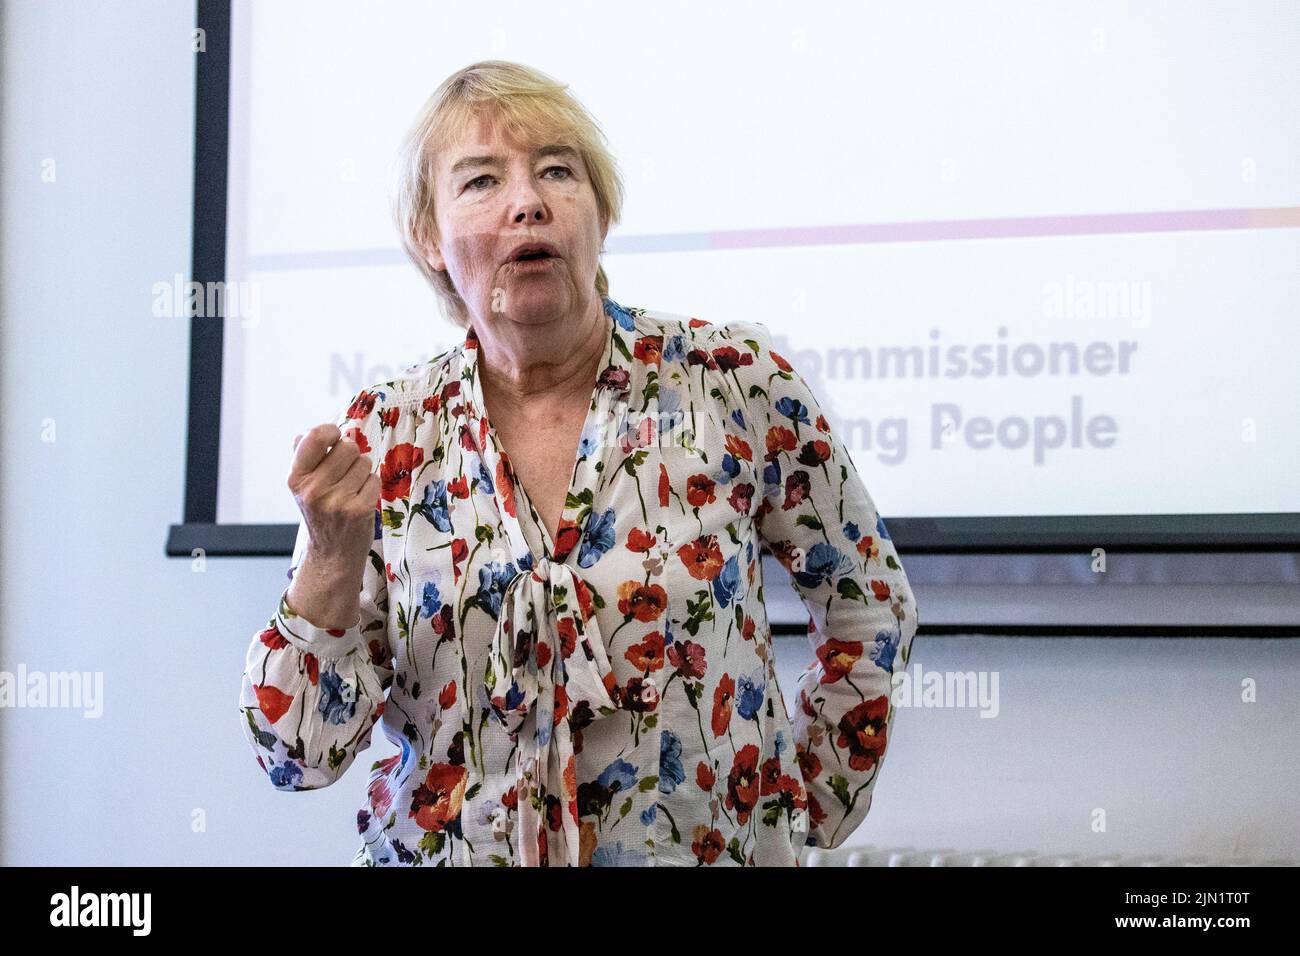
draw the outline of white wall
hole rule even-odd
[[[13,0],[4,6],[0,213],[0,670],[102,672],[104,715],[90,720],[74,710],[0,709],[0,864],[342,864],[358,846],[352,819],[364,799],[364,772],[353,769],[335,788],[288,795],[272,790],[240,733],[237,697],[246,645],[274,609],[288,560],[211,559],[202,575],[162,553],[167,526],[181,517],[188,372],[188,325],[150,317],[151,283],[189,270],[194,62],[188,43],[195,5],[177,0],[110,4]],[[1300,643],[1293,640],[920,637],[911,662],[927,671],[998,671],[1000,711],[992,720],[973,710],[901,710],[874,805],[857,841],[931,848],[1300,858]],[[808,659],[806,644],[787,638],[778,649],[783,686]],[[1258,703],[1241,703],[1241,681],[1258,682]],[[1091,812],[1106,809],[1107,833],[1091,832]],[[56,182],[41,181],[45,161],[56,162]],[[207,829],[196,833],[191,822],[201,809]],[[51,419],[57,440],[41,441]],[[390,752],[380,739],[372,756]]]

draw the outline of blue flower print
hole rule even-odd
[[[615,513],[613,508],[608,508],[600,515],[590,514],[585,524],[580,545],[578,563],[581,568],[589,568],[596,564],[600,559],[615,544]]]
[[[686,779],[681,759],[682,747],[681,739],[674,733],[666,730],[661,732],[660,774],[658,784],[660,792],[670,794]]]
[[[480,458],[479,463],[479,490],[486,495],[492,495],[494,492],[494,483],[491,475],[485,463]]]
[[[645,866],[646,857],[644,852],[632,849],[624,848],[623,843],[619,841],[612,844],[602,844],[596,848],[592,855],[591,862],[592,867],[614,867]]]
[[[861,538],[861,533],[856,523],[849,521],[844,524],[843,529],[846,538],[851,542],[856,542]]]
[[[639,784],[636,769],[632,764],[621,758],[616,758],[599,776],[597,783],[601,788],[612,793],[619,791],[630,791]]]
[[[713,582],[713,588],[714,596],[720,606],[724,608],[730,604],[740,586],[740,574],[737,556],[733,555],[727,559],[718,575]]]
[[[850,572],[853,567],[853,562],[831,545],[821,542],[806,551],[803,570],[794,572],[793,576],[800,586],[814,588],[833,578]]]
[[[876,530],[878,537],[886,540],[890,540],[890,537],[885,525],[883,518],[879,515],[877,515]]]
[[[777,412],[797,423],[810,424],[807,407],[797,399],[786,396],[778,400],[774,406]]]
[[[293,790],[298,788],[299,782],[304,778],[302,769],[295,761],[289,760],[283,763],[275,765],[269,773],[269,780],[275,788],[286,790]]]
[[[875,641],[870,650],[869,656],[876,665],[892,675],[895,656],[897,650],[899,634],[894,630],[883,630],[876,634]]]
[[[438,586],[436,580],[429,580],[424,585],[420,609],[423,616],[427,619],[435,617],[441,609],[441,600]]]
[[[355,688],[341,678],[332,664],[326,669],[321,671],[319,675],[320,697],[318,707],[320,712],[330,724],[341,725],[350,720],[355,713],[356,705]]]
[[[625,331],[633,331],[635,327],[634,317],[611,298],[605,295],[604,300],[604,312]]]
[[[764,700],[765,692],[765,681],[761,677],[761,670],[758,676],[753,677],[743,674],[738,677],[735,701],[736,712],[745,720],[753,720],[759,711]]]
[[[452,527],[449,516],[446,489],[448,483],[444,480],[437,480],[429,483],[426,487],[422,503],[416,509],[439,531],[450,531]]]
[[[504,591],[517,572],[512,562],[491,561],[479,568],[479,585],[476,596],[477,602],[494,620],[499,618]]]
[[[728,485],[740,472],[740,465],[737,459],[729,452],[724,454],[720,464],[720,470],[713,476],[715,481],[720,485]]]

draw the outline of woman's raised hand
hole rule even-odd
[[[382,483],[373,469],[373,461],[333,423],[320,424],[294,439],[294,453],[287,483],[308,528],[309,543],[295,572],[287,598],[292,609],[317,627],[346,628],[358,623],[360,615],[359,594],[367,557],[374,538],[375,513]]]

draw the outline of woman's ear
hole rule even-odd
[[[435,271],[445,271],[446,265],[436,241],[434,240],[426,239],[421,242],[420,247],[426,261]]]

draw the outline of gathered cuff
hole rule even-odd
[[[303,651],[322,659],[336,659],[344,657],[364,644],[361,615],[353,626],[344,629],[322,628],[315,625],[299,614],[288,602],[288,587],[281,596],[274,620],[275,627],[288,642]]]

